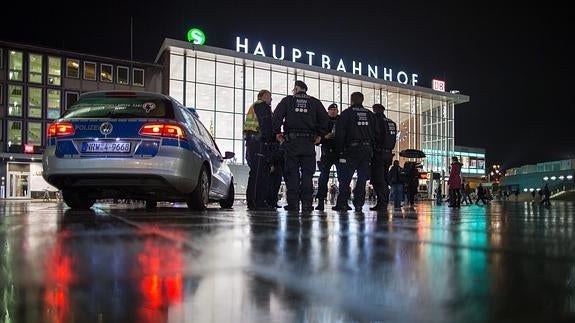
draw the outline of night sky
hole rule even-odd
[[[488,165],[499,164],[505,169],[531,163],[575,158],[574,130],[575,124],[572,82],[575,54],[572,27],[575,16],[565,7],[528,7],[526,2],[519,3],[517,8],[500,8],[503,2],[491,3],[483,1],[471,5],[464,2],[427,1],[423,4],[397,4],[404,1],[351,1],[343,6],[305,2],[253,2],[189,1],[181,3],[134,1],[65,2],[61,5],[47,4],[35,5],[22,1],[26,7],[0,11],[0,40],[29,44],[117,58],[130,59],[130,17],[133,18],[133,59],[152,63],[165,37],[184,40],[188,28],[195,27],[202,29],[207,37],[206,45],[234,49],[236,36],[322,53],[334,58],[343,58],[346,64],[354,60],[420,74],[418,85],[431,88],[431,78],[445,79],[447,91],[457,90],[470,97],[470,102],[456,106],[455,145],[486,148]]]

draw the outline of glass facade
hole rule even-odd
[[[172,48],[165,53],[169,62],[169,88],[167,93],[186,105],[197,109],[200,119],[214,136],[221,151],[234,151],[238,161],[245,161],[245,149],[243,144],[242,133],[245,110],[256,100],[257,92],[263,88],[272,91],[272,111],[285,95],[290,94],[296,79],[302,80],[308,85],[308,94],[316,97],[326,106],[334,102],[343,107],[349,106],[350,94],[357,91],[362,92],[365,98],[364,106],[370,107],[375,103],[382,103],[386,108],[386,115],[397,122],[399,130],[396,148],[396,157],[400,150],[411,148],[423,150],[427,156],[422,162],[426,171],[447,171],[450,159],[454,150],[454,101],[445,96],[390,86],[376,79],[367,81],[351,74],[347,77],[313,70],[282,65],[282,60],[274,64],[208,52]]]

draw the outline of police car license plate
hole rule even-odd
[[[103,152],[118,153],[123,153],[130,152],[131,143],[125,142],[84,142],[82,145],[82,152],[85,153]]]

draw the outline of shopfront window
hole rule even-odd
[[[9,74],[8,76],[9,80],[16,81],[23,81],[23,53],[19,51],[10,51],[8,64]]]
[[[8,128],[8,145],[9,147],[13,145],[21,145],[22,143],[22,123],[21,121],[9,120],[7,124]]]
[[[102,82],[106,82],[108,83],[113,82],[113,66],[108,64],[101,64],[100,67],[101,68],[100,79]]]
[[[47,110],[47,117],[50,119],[55,119],[59,117],[61,113],[61,91],[59,90],[52,89],[48,89],[47,94],[48,99]]]
[[[120,84],[125,84],[125,85],[129,84],[129,70],[127,67],[119,66],[117,68],[117,83]]]
[[[40,88],[36,88],[30,87],[28,91],[28,116],[34,118],[42,118],[42,89]]]
[[[8,116],[22,116],[22,112],[23,88],[22,86],[14,85],[8,85]]]
[[[43,59],[42,55],[36,54],[29,54],[29,82],[32,83],[41,84],[42,82],[42,71]]]
[[[67,59],[66,64],[66,76],[72,78],[79,78],[80,73],[79,75],[80,64],[79,60],[75,59]]]
[[[144,71],[143,69],[135,68],[133,70],[133,85],[136,86],[144,86]]]
[[[61,66],[61,58],[59,57],[55,57],[52,56],[48,57],[48,84],[51,85],[60,86],[61,84],[61,73],[62,75]]]
[[[90,62],[84,62],[84,79],[89,80],[96,80],[96,63]]]
[[[42,124],[39,122],[28,122],[27,142],[28,144],[32,144],[37,146],[41,146],[42,142]]]

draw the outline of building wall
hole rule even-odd
[[[25,45],[4,42],[0,41],[0,165],[1,177],[4,177],[4,189],[11,188],[8,163],[23,163],[29,165],[28,171],[18,173],[19,180],[29,183],[25,196],[16,196],[23,198],[33,197],[31,192],[42,191],[47,185],[43,180],[39,180],[37,166],[46,142],[46,130],[49,124],[63,113],[84,92],[98,90],[124,90],[162,92],[162,66],[153,64],[123,60]],[[28,144],[32,151],[24,151]]]

